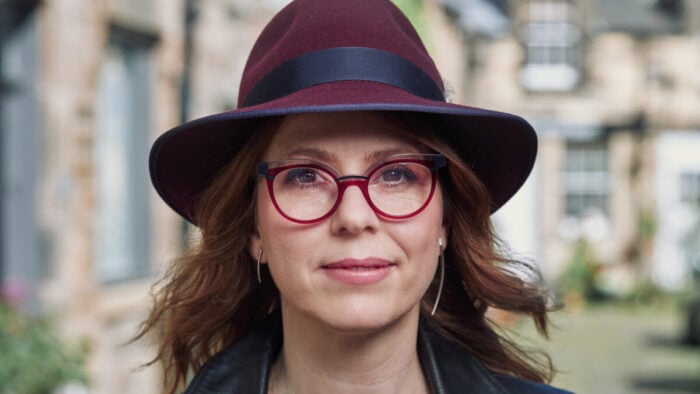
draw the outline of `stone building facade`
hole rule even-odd
[[[0,129],[2,133],[2,187],[0,279],[5,293],[11,293],[21,307],[31,313],[46,313],[55,316],[67,338],[85,340],[88,345],[89,393],[159,392],[159,373],[156,367],[134,372],[154,354],[146,340],[127,345],[148,311],[149,290],[156,279],[186,243],[191,230],[157,198],[148,178],[148,150],[158,135],[186,119],[234,107],[236,87],[247,55],[260,28],[286,1],[80,0],[0,1],[1,53]]]
[[[493,1],[477,2],[502,15],[507,27],[486,32],[463,26],[468,58],[466,63],[463,90],[466,103],[520,114],[532,122],[540,137],[540,152],[532,178],[515,199],[494,218],[516,250],[526,251],[526,257],[539,262],[547,279],[560,278],[573,256],[572,246],[584,239],[594,250],[598,284],[604,291],[619,295],[630,291],[644,280],[674,290],[689,284],[692,261],[699,261],[699,247],[689,237],[700,222],[697,207],[700,200],[700,156],[696,152],[700,151],[700,4],[695,1],[628,1],[559,0]],[[469,1],[449,0],[457,17]]]

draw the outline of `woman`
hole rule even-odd
[[[187,393],[323,393],[328,392],[429,393],[540,393],[561,391],[542,384],[550,378],[552,366],[542,365],[498,334],[484,315],[488,306],[531,315],[541,332],[546,335],[546,300],[541,291],[515,274],[519,264],[499,255],[488,217],[516,192],[532,169],[537,139],[527,121],[512,115],[446,103],[440,75],[406,17],[387,0],[295,0],[267,25],[253,48],[242,79],[238,109],[185,123],[158,138],[151,151],[151,176],[158,193],[176,211],[200,228],[202,237],[197,249],[175,263],[164,279],[140,336],[154,330],[161,335],[157,361],[164,362],[167,390],[174,393],[193,375]]]

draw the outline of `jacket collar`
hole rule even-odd
[[[186,394],[245,393],[266,394],[270,370],[282,346],[282,335],[281,312],[275,311],[267,317],[255,328],[207,361],[196,375],[185,392]],[[432,394],[443,394],[459,392],[469,392],[491,394],[502,394],[506,392],[492,373],[485,368],[475,357],[458,346],[449,341],[430,327],[425,320],[421,319],[418,336],[418,355]]]

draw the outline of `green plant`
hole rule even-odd
[[[638,307],[655,308],[662,304],[671,304],[672,302],[671,294],[664,291],[649,280],[645,280],[637,283],[631,290],[631,291],[622,298],[622,302]]]
[[[0,394],[37,394],[50,393],[63,384],[70,382],[86,382],[86,375],[84,369],[85,346],[67,344],[60,339],[51,323],[46,318],[34,318],[26,316],[0,299]]]
[[[429,36],[425,18],[423,14],[423,2],[420,0],[393,0],[393,2],[408,18],[426,45],[426,46],[430,47],[429,42]]]
[[[598,292],[595,286],[596,273],[599,265],[598,261],[589,242],[584,239],[578,239],[573,246],[571,257],[563,274],[560,279],[562,290],[567,293],[576,293],[587,299],[597,298]]]
[[[643,241],[648,242],[652,242],[656,234],[658,225],[655,214],[647,210],[641,210],[638,216],[637,223],[637,231],[639,238]]]

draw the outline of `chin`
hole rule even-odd
[[[375,301],[370,304],[355,304],[339,306],[317,316],[320,320],[331,329],[345,333],[367,334],[379,331],[411,318],[413,309],[417,312],[417,307],[413,308],[388,308],[379,301]]]

